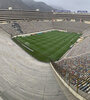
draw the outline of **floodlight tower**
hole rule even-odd
[[[8,7],[9,13],[9,22],[10,24],[10,20],[12,15],[12,11],[10,10],[14,9],[12,7]]]

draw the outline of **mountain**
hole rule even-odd
[[[8,9],[8,7],[12,7],[14,9],[29,9],[29,8],[26,4],[21,1],[23,0],[0,0],[0,9]]]
[[[55,5],[49,5],[55,9],[61,10],[65,10],[65,9],[59,6]]]
[[[54,8],[50,6],[43,2],[37,2],[33,0],[23,0],[24,3],[28,5],[26,6],[29,6],[31,10],[34,10],[39,9],[41,11],[50,11],[54,10]]]
[[[37,2],[33,0],[0,0],[0,9],[8,9],[10,7],[14,8],[12,9],[17,9],[30,10],[34,10],[39,9],[41,11],[51,11],[54,9],[52,7],[43,2]]]

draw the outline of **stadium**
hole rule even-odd
[[[86,14],[81,14],[66,13],[44,12],[36,11],[14,10],[0,10],[0,100],[89,100],[90,98],[90,15],[85,13]]]

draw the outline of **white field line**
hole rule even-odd
[[[22,46],[31,51],[33,52],[35,51],[31,49],[19,41],[17,40]]]
[[[33,52],[35,50],[30,49],[30,48],[23,44],[20,45],[22,45],[29,50]]]

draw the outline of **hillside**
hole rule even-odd
[[[26,0],[0,0],[0,9],[8,9],[8,7],[12,7],[14,9],[20,9],[29,10],[33,10],[40,9],[40,11],[51,11],[54,9],[43,2],[36,2],[33,0],[28,0],[30,1]]]
[[[21,1],[23,0],[0,0],[0,9],[8,9],[8,7],[12,7],[14,9],[28,9],[30,8]]]
[[[29,9],[35,10],[36,9],[40,9],[40,11],[51,11],[55,9],[43,2],[37,2],[33,0],[23,0],[23,2],[24,2],[31,8]]]

